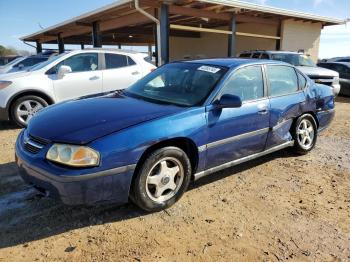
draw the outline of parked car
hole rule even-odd
[[[34,56],[21,57],[17,59],[14,60],[13,63],[9,63],[4,66],[0,67],[0,76],[1,78],[1,74],[13,73],[15,72],[24,71],[35,65],[48,60],[50,56],[42,55],[32,55]]]
[[[316,143],[318,133],[329,125],[334,115],[334,96],[329,86],[317,85],[296,68],[288,64],[276,61],[262,61],[242,59],[208,59],[167,64],[154,71],[125,90],[102,96],[65,102],[44,109],[31,119],[27,128],[20,133],[16,143],[16,161],[22,178],[46,194],[61,199],[66,205],[91,204],[108,201],[126,203],[129,198],[141,208],[150,211],[157,211],[168,207],[178,201],[187,188],[191,179],[197,179],[243,162],[292,146],[296,152],[304,154],[312,150]]]
[[[78,50],[52,57],[51,59],[36,66],[27,71],[0,76],[0,120],[12,120],[20,126],[26,126],[28,122],[36,112],[49,105],[66,100],[88,95],[120,89],[124,89],[148,73],[156,67],[149,63],[144,59],[147,55],[134,52],[98,49],[86,49],[84,50]]]
[[[335,71],[318,67],[316,65],[310,58],[310,57],[302,53],[295,52],[277,51],[250,51],[244,52],[239,56],[242,58],[268,59],[281,61],[292,64],[298,68],[302,72],[317,83],[327,85],[332,87],[334,95],[336,96],[340,93],[339,74]]]
[[[350,58],[349,56],[347,57],[337,57],[329,59],[324,59],[320,62],[345,62],[349,63],[350,62]]]
[[[21,57],[22,56],[12,55],[10,56],[4,56],[0,57],[0,68],[5,65],[16,59]]]
[[[350,96],[350,63],[344,62],[329,62],[327,63],[319,63],[318,66],[321,67],[333,70],[338,72],[340,76],[340,83],[341,87],[340,94]]]

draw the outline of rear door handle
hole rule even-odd
[[[94,77],[90,77],[89,80],[98,80],[100,78],[97,76],[92,76]]]

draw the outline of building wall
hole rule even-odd
[[[201,33],[201,38],[174,37],[170,37],[169,46],[170,44],[170,60],[177,60],[187,58],[195,59],[196,58],[225,57],[227,56],[228,48],[228,35],[215,33]],[[254,50],[258,49],[265,50],[274,50],[276,46],[276,41],[272,39],[255,38],[253,37],[237,36],[237,55],[242,52],[248,50]],[[277,26],[273,25],[248,23],[237,24],[237,31],[240,32],[251,33],[276,36],[277,32]],[[217,29],[228,30],[228,27],[222,27]]]
[[[228,35],[224,34],[210,33],[201,33],[201,38],[170,37],[170,61],[191,58],[189,59],[218,57],[226,57],[228,48]],[[306,53],[310,54],[312,59],[316,62],[318,58],[320,35],[322,26],[321,23],[313,23],[299,22],[291,20],[285,20],[282,24],[282,31],[281,50],[296,51],[304,49]],[[241,36],[237,36],[237,55],[242,52],[248,50],[276,50],[276,40]],[[277,25],[249,23],[237,24],[237,31],[241,32],[275,36],[277,35]],[[228,30],[227,26],[217,29]]]
[[[297,51],[301,49],[305,50],[305,53],[310,54],[310,57],[316,62],[318,58],[319,50],[320,38],[322,27],[322,23],[315,23],[305,22],[290,20],[284,20],[282,24],[282,36],[281,49],[288,51]]]

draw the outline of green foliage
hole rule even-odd
[[[16,55],[17,53],[17,51],[15,49],[11,48],[7,48],[1,45],[0,46],[0,56],[12,55]]]

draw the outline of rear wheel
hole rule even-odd
[[[43,98],[37,96],[31,95],[27,96],[24,96],[17,99],[13,104],[11,108],[11,115],[12,119],[15,123],[21,127],[26,127],[30,119],[39,111],[45,107],[49,105],[48,104]]]
[[[305,154],[312,150],[314,147],[316,143],[317,139],[317,126],[315,120],[312,115],[308,114],[306,114],[299,117],[293,126],[293,137],[295,142],[294,146],[294,150],[298,153],[301,154]]]
[[[165,147],[155,151],[145,160],[137,173],[133,183],[131,199],[132,198],[133,202],[141,208],[147,211],[158,211],[169,207],[179,200],[189,185],[191,176],[191,164],[185,152],[176,147]]]

